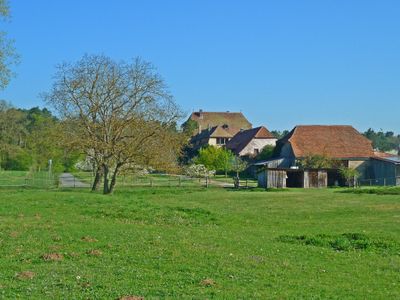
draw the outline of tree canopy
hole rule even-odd
[[[19,58],[15,50],[14,44],[13,40],[8,38],[7,33],[3,31],[0,31],[0,90],[3,89],[8,85],[11,78],[14,74],[11,67],[19,62]],[[10,15],[10,11],[9,4],[7,0],[0,0],[0,20],[4,21],[9,19]]]
[[[389,151],[398,150],[400,146],[400,135],[395,135],[395,133],[391,131],[389,131],[385,132],[381,130],[379,131],[374,131],[373,129],[369,128],[365,133],[364,131],[364,136],[366,137],[373,142],[373,146],[375,150],[376,149],[380,151]]]
[[[176,162],[176,154],[180,152],[182,140],[173,128],[181,115],[179,109],[168,90],[164,81],[156,71],[153,65],[138,58],[130,62],[117,62],[104,55],[86,55],[76,63],[64,63],[58,66],[54,84],[52,90],[44,96],[48,103],[58,111],[65,125],[65,129],[69,144],[72,148],[79,149],[93,160],[96,170],[96,175],[93,184],[94,190],[103,177],[103,193],[111,193],[115,186],[118,173],[124,168],[162,165],[163,169]]]

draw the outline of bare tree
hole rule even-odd
[[[157,73],[151,64],[137,58],[132,63],[116,62],[104,55],[86,55],[81,60],[74,64],[65,63],[59,66],[52,91],[44,95],[46,100],[59,112],[60,116],[70,124],[67,136],[71,145],[81,148],[86,154],[91,156],[96,165],[96,179],[93,184],[94,190],[103,177],[103,193],[107,194],[112,192],[115,186],[118,172],[124,167],[131,165],[142,165],[155,163],[160,158],[159,148],[169,148],[176,146],[169,142],[173,140],[172,135],[167,135],[171,127],[181,116],[180,111],[169,92],[163,80]],[[160,145],[160,141],[167,136],[171,137],[168,143]]]

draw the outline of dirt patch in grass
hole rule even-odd
[[[119,298],[117,299],[119,300],[144,300],[144,297],[140,296],[123,296]]]
[[[397,242],[380,239],[376,239],[369,237],[365,234],[359,233],[343,233],[345,234],[333,235],[327,235],[323,234],[313,235],[305,235],[295,236],[287,235],[279,236],[277,240],[281,242],[295,244],[328,248],[337,251],[370,251],[380,253],[395,254],[400,255],[400,246]]]
[[[46,261],[61,261],[65,258],[64,257],[62,254],[58,253],[47,253],[42,255],[42,259]]]
[[[215,285],[216,284],[214,280],[209,278],[205,279],[200,282],[200,285],[207,287],[211,287]]]
[[[22,280],[30,280],[34,278],[36,274],[34,272],[28,271],[25,271],[18,273],[16,276],[17,279]]]
[[[11,231],[13,232],[10,232],[9,236],[12,238],[17,238],[19,236],[19,232],[15,231]]]
[[[98,240],[89,236],[85,236],[81,238],[81,241],[87,242],[91,243],[99,241]]]
[[[86,252],[88,255],[93,256],[100,256],[102,255],[102,251],[94,249],[92,250],[90,250]]]
[[[52,239],[53,241],[58,242],[62,240],[63,239],[59,236],[53,236]]]

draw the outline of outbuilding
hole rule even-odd
[[[259,187],[268,188],[324,188],[328,186],[328,174],[330,171],[334,172],[334,170],[322,169],[307,169],[285,168],[270,168],[266,167],[260,168],[257,173],[258,185]]]

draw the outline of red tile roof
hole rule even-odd
[[[334,158],[368,158],[373,156],[374,154],[371,141],[366,138],[351,126],[341,125],[333,125],[329,126],[323,125],[311,125],[307,126],[297,126],[286,136],[277,143],[281,144],[287,142],[291,144],[294,154],[297,158],[315,154],[324,155]]]
[[[268,129],[263,126],[262,126],[251,129],[245,130],[239,132],[227,143],[226,147],[231,150],[237,154],[241,152],[253,139],[275,139],[275,137],[268,130]]]

